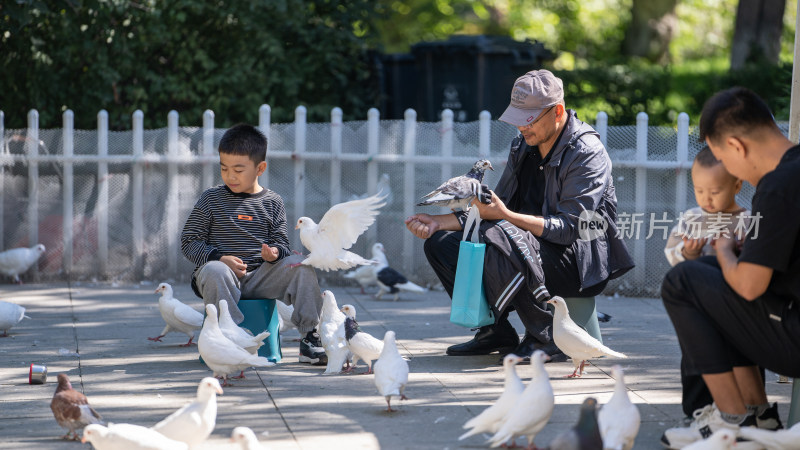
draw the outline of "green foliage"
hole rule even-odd
[[[129,129],[133,110],[143,109],[146,128],[163,127],[169,110],[178,110],[183,125],[199,125],[205,108],[215,111],[216,126],[225,127],[237,122],[256,122],[259,105],[271,104],[274,122],[293,120],[295,107],[302,104],[307,105],[310,121],[329,120],[331,107],[340,106],[348,117],[364,118],[367,109],[377,103],[370,67],[372,63],[368,47],[373,31],[372,22],[382,11],[369,0],[330,0],[313,2],[298,0],[217,0],[213,1],[175,0],[170,2],[117,0],[78,0],[56,1],[18,0],[0,9],[5,34],[0,35],[3,51],[0,55],[5,72],[0,83],[0,107],[5,111],[7,128],[24,127],[26,114],[31,107],[39,110],[42,127],[59,127],[61,113],[68,108],[75,112],[76,128],[95,128],[97,111],[107,109],[113,129]]]

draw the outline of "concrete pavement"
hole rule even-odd
[[[474,357],[446,357],[445,347],[469,339],[473,333],[449,322],[449,299],[445,293],[402,294],[399,301],[377,300],[353,287],[322,286],[333,291],[340,306],[349,303],[357,308],[360,327],[380,339],[386,330],[395,330],[400,351],[409,358],[410,373],[406,402],[393,401],[399,412],[387,413],[384,399],[377,394],[371,375],[321,375],[324,368],[297,363],[298,344],[296,330],[282,337],[284,361],[274,367],[245,371],[247,379],[235,381],[218,398],[217,428],[201,448],[237,448],[227,440],[235,426],[250,426],[266,447],[273,449],[433,449],[486,448],[484,437],[476,436],[458,442],[463,424],[494,402],[502,390],[503,374],[497,355]],[[145,339],[159,334],[164,325],[157,308],[156,282],[144,285],[57,283],[0,286],[0,299],[25,306],[29,316],[0,341],[0,449],[88,449],[91,445],[59,440],[65,431],[54,421],[49,406],[58,372],[68,373],[75,388],[82,391],[106,421],[151,426],[193,398],[200,379],[212,373],[198,358],[197,347],[178,347],[187,341],[184,334],[171,333],[160,343]],[[664,429],[679,423],[683,416],[680,405],[679,351],[673,330],[659,299],[598,297],[598,309],[614,317],[601,325],[605,345],[629,355],[627,360],[602,359],[593,361],[582,379],[564,379],[572,370],[572,362],[546,364],[557,400],[551,420],[535,440],[540,447],[576,423],[579,404],[588,396],[595,396],[601,405],[609,399],[615,386],[609,370],[613,364],[623,364],[632,401],[640,407],[642,425],[634,448],[660,449],[659,438]],[[767,372],[767,390],[770,401],[777,401],[784,422],[788,414],[791,384],[777,384],[777,375]],[[28,369],[31,362],[49,367],[46,385],[28,385]],[[173,283],[176,297],[200,310],[201,304],[187,283]],[[530,366],[519,366],[520,376],[527,382]],[[512,320],[518,331],[524,330],[514,314]]]

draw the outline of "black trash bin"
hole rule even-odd
[[[442,110],[450,108],[454,113],[454,120],[462,122],[477,120],[481,110],[488,110],[495,119],[507,108],[511,89],[516,78],[528,71],[541,68],[544,62],[553,58],[553,53],[538,42],[528,40],[520,42],[505,36],[477,36],[455,35],[444,41],[419,43],[412,46],[410,55],[387,55],[383,58],[384,96],[383,108],[387,119],[402,119],[404,109],[411,108],[416,110],[420,121],[440,121]]]

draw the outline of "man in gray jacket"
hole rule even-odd
[[[527,235],[526,239],[537,241],[548,294],[566,297],[590,297],[601,293],[610,279],[618,277],[633,267],[633,262],[616,228],[616,198],[611,171],[611,160],[596,131],[564,106],[562,81],[547,70],[534,70],[518,78],[512,90],[510,105],[499,119],[518,128],[520,134],[512,142],[507,165],[491,197],[491,203],[474,202],[484,220],[510,223]],[[496,311],[496,324],[482,327],[471,341],[447,348],[447,355],[482,355],[497,352],[529,356],[538,348],[553,356],[561,353],[552,341],[552,316],[545,304],[528,289],[520,289],[509,302],[511,307]],[[416,214],[406,219],[406,226],[415,235],[426,240],[424,246],[426,257],[447,291],[452,296],[463,223],[463,213],[439,215]],[[526,331],[522,343],[507,317],[511,309],[517,310]],[[484,280],[495,275],[486,271],[501,266],[487,262],[484,268]]]

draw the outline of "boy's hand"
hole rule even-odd
[[[237,278],[241,278],[246,274],[246,270],[247,266],[240,258],[230,255],[225,255],[220,258],[220,261],[226,264],[234,273]]]
[[[702,248],[707,244],[707,238],[695,239],[683,237],[684,246],[682,251],[683,255],[686,259],[695,259],[701,256]]]
[[[271,247],[266,244],[262,244],[261,255],[264,260],[268,262],[272,262],[276,260],[279,255],[279,251],[277,247]]]

